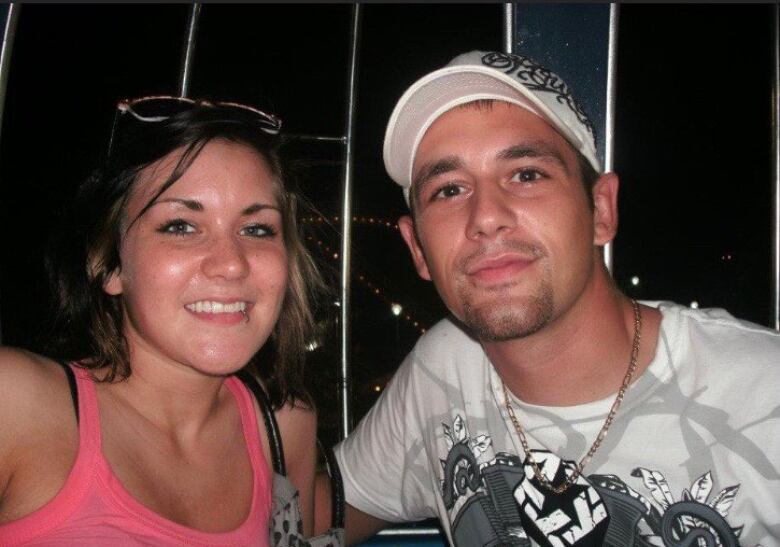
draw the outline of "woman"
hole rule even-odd
[[[313,325],[309,301],[320,280],[296,230],[294,198],[287,190],[278,153],[278,119],[243,105],[155,97],[120,103],[107,163],[80,188],[73,210],[48,262],[59,307],[50,358],[10,348],[0,351],[0,545],[83,545],[268,545],[272,477],[270,445],[257,403],[233,373],[256,364],[266,380],[284,444],[288,478],[299,491],[304,536],[311,532],[316,416],[301,384],[303,351]],[[257,354],[270,336],[275,356],[260,360]],[[68,369],[75,371],[70,390]]]

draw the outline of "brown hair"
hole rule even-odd
[[[46,262],[56,306],[47,352],[55,358],[77,362],[82,367],[101,372],[98,380],[112,382],[127,378],[131,373],[128,347],[123,332],[123,297],[108,295],[103,288],[110,274],[120,267],[119,248],[127,223],[124,218],[127,203],[142,170],[178,149],[184,151],[171,174],[130,225],[150,207],[162,193],[180,178],[208,142],[218,139],[245,145],[256,151],[266,162],[275,179],[275,191],[282,218],[283,239],[288,255],[288,283],[280,315],[271,335],[271,363],[259,367],[260,354],[267,355],[266,347],[248,362],[265,381],[275,407],[296,399],[312,405],[303,385],[303,368],[306,344],[313,340],[315,332],[313,305],[324,285],[313,259],[303,243],[296,218],[299,200],[291,185],[279,154],[282,138],[261,131],[253,115],[240,109],[215,106],[195,106],[161,122],[134,122],[115,137],[110,156],[80,187],[49,247]]]

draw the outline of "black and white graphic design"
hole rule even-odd
[[[587,129],[595,141],[595,130],[594,126],[581,107],[574,98],[565,82],[556,74],[527,57],[521,55],[492,52],[482,56],[482,63],[487,66],[501,70],[507,74],[515,77],[526,87],[533,90],[549,92],[555,95],[558,102],[567,106]]]
[[[457,546],[515,546],[530,547],[534,543],[546,547],[578,546],[641,547],[738,547],[742,526],[732,527],[726,519],[739,490],[739,485],[716,489],[709,471],[702,475],[676,497],[661,471],[637,467],[631,473],[631,478],[624,480],[614,475],[580,476],[574,485],[561,494],[554,494],[539,484],[529,463],[512,454],[498,452],[490,461],[484,456],[493,443],[490,437],[483,434],[471,438],[464,420],[458,415],[451,426],[442,423],[448,453],[442,461],[441,496],[449,513],[453,543]],[[547,479],[557,485],[575,470],[575,463],[561,460],[548,450],[532,451],[532,456]]]

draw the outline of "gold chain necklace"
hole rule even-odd
[[[514,412],[506,385],[502,382],[506,408],[522,445],[525,455],[525,459],[531,464],[536,478],[542,485],[553,493],[560,494],[564,492],[575,483],[600,446],[609,429],[622,402],[626,391],[630,384],[637,367],[637,362],[641,339],[641,311],[637,300],[631,300],[634,313],[634,332],[632,349],[627,373],[624,377],[620,388],[602,427],[587,453],[576,466],[574,472],[559,486],[554,486],[544,475],[538,464],[533,458],[524,432]]]

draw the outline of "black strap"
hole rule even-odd
[[[72,401],[75,413],[77,424],[79,423],[79,416],[78,393],[75,375],[71,367],[67,363],[63,362],[58,363],[64,368],[68,382]]]
[[[345,504],[343,484],[338,463],[331,448],[323,446],[318,439],[317,443],[324,456],[326,466],[331,482],[331,505],[332,511],[331,528],[344,528],[345,522]]]
[[[274,471],[280,475],[287,476],[286,471],[285,462],[281,437],[269,397],[263,388],[254,376],[245,370],[241,370],[236,375],[253,394],[263,414],[269,441],[272,457]]]
[[[245,370],[241,370],[236,375],[254,395],[263,414],[272,454],[274,472],[286,476],[282,443],[281,437],[270,400],[267,394],[255,377]],[[331,481],[332,523],[332,528],[344,528],[345,516],[345,506],[343,484],[338,464],[331,449],[323,446],[318,440],[317,444],[322,451]]]

